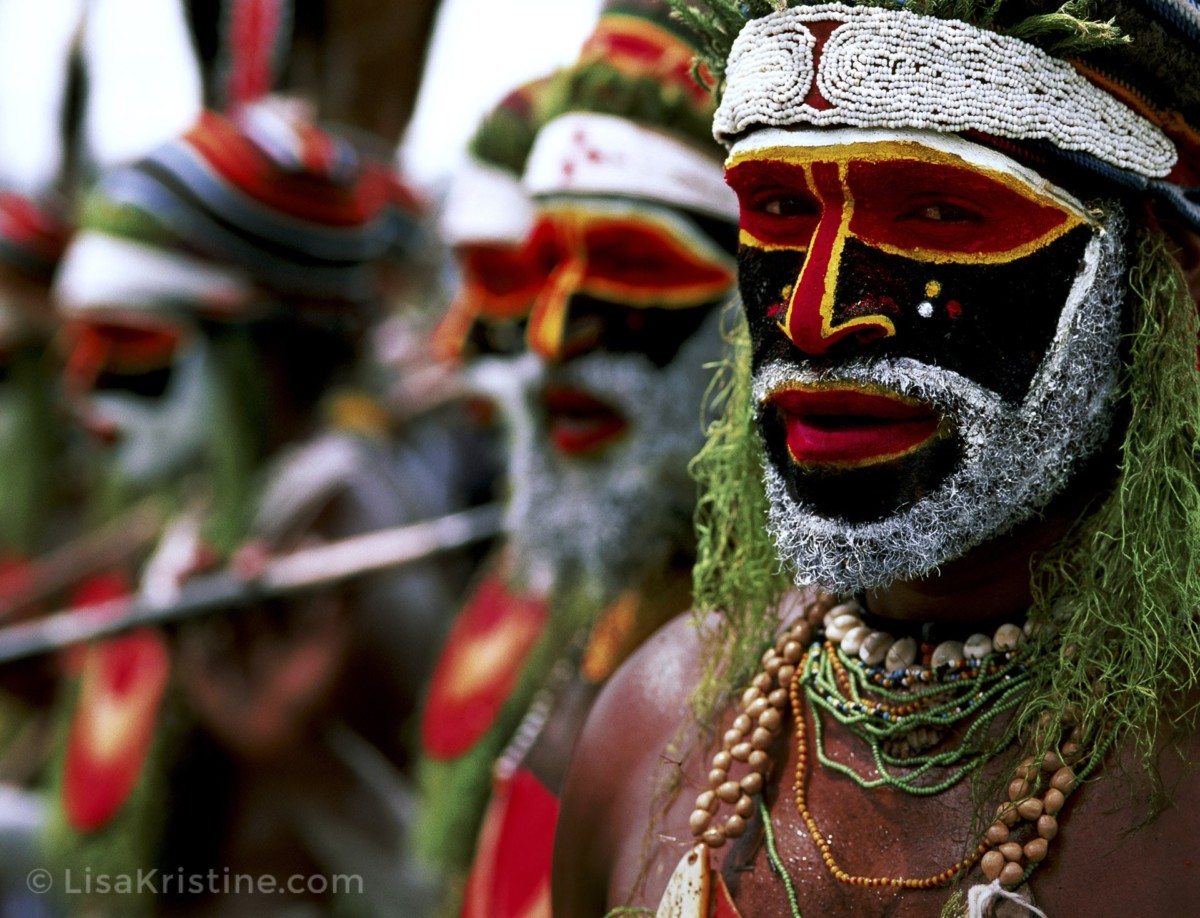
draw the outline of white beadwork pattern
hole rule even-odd
[[[1166,176],[1177,160],[1177,149],[1159,128],[1077,73],[1070,65],[1023,41],[983,30],[959,21],[937,19],[906,12],[831,3],[783,10],[749,22],[735,40],[728,64],[726,92],[714,119],[714,137],[728,144],[747,129],[794,125],[911,128],[951,132],[974,130],[1009,138],[1046,140],[1063,149],[1088,153],[1114,166],[1154,178]],[[814,69],[815,40],[808,23],[838,21]],[[815,80],[817,90],[832,106],[822,110],[804,102]]]

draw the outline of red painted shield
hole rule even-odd
[[[435,760],[453,759],[469,750],[487,732],[514,689],[522,666],[542,631],[547,615],[547,607],[543,599],[511,592],[498,576],[491,576],[482,581],[455,623],[433,677],[422,724],[422,742],[426,755]]]
[[[70,826],[83,833],[100,829],[119,811],[138,782],[152,740],[171,665],[165,641],[157,631],[147,628],[89,647],[84,661],[81,687],[68,738],[63,785],[63,803]]]

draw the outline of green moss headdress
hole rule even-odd
[[[658,0],[610,0],[603,7],[598,24],[584,44],[578,63],[558,74],[545,121],[530,153],[524,175],[525,186],[534,196],[562,194],[616,195],[654,201],[728,222],[736,221],[737,203],[722,179],[720,148],[712,143],[711,128],[713,101],[705,69],[694,65],[698,49],[693,31],[671,15],[669,7]]]

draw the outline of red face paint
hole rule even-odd
[[[734,155],[726,177],[740,198],[739,284],[754,344],[754,362],[781,361],[803,367],[833,368],[855,358],[906,359],[960,373],[1007,399],[1022,398],[1049,344],[1092,232],[1087,215],[1069,196],[999,157],[964,149],[962,156],[932,145],[892,140],[756,150]],[[838,388],[798,387],[773,395],[762,407],[770,455],[791,468],[795,482],[830,472],[913,462],[953,434],[931,407],[851,385]]]
[[[940,263],[1000,263],[1012,260],[1043,246],[1083,221],[1080,216],[1055,199],[1039,194],[1009,174],[989,172],[931,150],[921,159],[911,153],[912,144],[878,143],[835,156],[823,148],[788,150],[788,159],[765,156],[736,162],[727,170],[727,180],[739,196],[744,243],[764,247],[809,250],[819,225],[824,230],[845,222],[845,234],[869,246]]]
[[[89,392],[98,378],[105,373],[135,375],[171,367],[186,337],[183,328],[165,323],[153,323],[141,321],[120,322],[113,320],[98,320],[71,322],[65,329],[66,366],[64,370],[69,388],[76,393]]]
[[[496,351],[483,344],[493,336],[478,334],[480,326],[511,324],[515,327],[526,319],[546,275],[546,268],[540,260],[536,241],[532,238],[523,245],[501,245],[497,244],[464,246],[458,253],[462,277],[462,288],[434,330],[432,337],[435,354],[442,359],[461,359],[473,338],[483,338],[475,344],[480,351]],[[511,338],[519,341],[519,335],[515,334]]]
[[[568,324],[571,301],[580,296],[626,308],[682,310],[706,306],[723,297],[734,283],[735,270],[732,259],[681,215],[646,207],[614,208],[574,203],[546,206],[535,230],[541,264],[551,266],[530,318],[529,339],[532,350],[556,360],[569,355]]]

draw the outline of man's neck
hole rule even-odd
[[[941,571],[919,580],[897,582],[867,593],[867,608],[874,616],[907,621],[933,621],[957,623],[984,622],[999,619],[1021,622],[1031,601],[1031,572],[1035,557],[1042,554],[1064,535],[1070,524],[1069,518],[1053,517],[1041,520],[978,547],[963,557],[943,566]]]
[[[1111,454],[1104,451],[1078,472],[1072,486],[1048,507],[1044,514],[974,549],[962,557],[944,564],[938,572],[917,580],[898,581],[880,589],[867,591],[867,610],[876,616],[910,622],[980,623],[1002,620],[1021,624],[1032,601],[1031,581],[1036,565],[1080,518],[1095,509],[1095,500],[1111,489],[1114,464]]]

